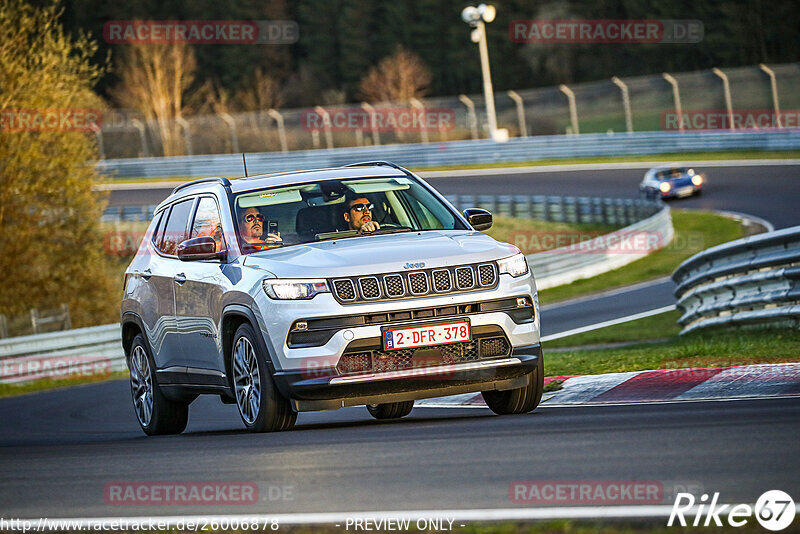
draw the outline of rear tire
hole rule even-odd
[[[180,434],[187,427],[189,403],[173,401],[165,397],[158,384],[155,371],[156,367],[141,332],[134,337],[130,350],[130,358],[129,362],[131,391],[134,408],[139,423],[143,431],[148,435]]]
[[[370,414],[376,419],[394,419],[401,418],[409,414],[412,410],[414,405],[414,400],[408,401],[391,403],[367,405],[367,408]]]
[[[529,374],[530,378],[529,384],[520,388],[503,391],[483,391],[482,395],[488,407],[495,413],[499,415],[521,414],[531,412],[538,406],[541,400],[544,386],[543,381],[544,377],[543,362],[541,355],[538,360],[537,368]]]
[[[289,401],[281,395],[274,383],[268,367],[266,355],[256,341],[256,333],[250,324],[244,323],[237,330],[234,336],[231,354],[232,385],[239,413],[246,428],[252,432],[270,432],[288,430],[292,428],[296,421],[297,413],[293,410]]]

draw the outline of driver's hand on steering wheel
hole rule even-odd
[[[376,221],[372,220],[365,223],[360,227],[359,232],[360,234],[366,233],[373,232],[380,229],[380,224]]]

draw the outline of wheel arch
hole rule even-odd
[[[234,336],[238,328],[243,324],[247,323],[252,327],[255,333],[255,340],[261,350],[266,356],[268,369],[274,378],[275,373],[274,356],[269,349],[263,337],[263,334],[255,315],[251,308],[241,304],[229,304],[223,311],[222,317],[221,340],[225,373],[228,378],[228,387],[233,391],[232,379],[231,358]],[[286,396],[286,392],[278,385],[280,392]]]

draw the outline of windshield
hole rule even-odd
[[[656,173],[656,178],[662,181],[681,177],[688,172],[686,168],[673,168],[662,170]]]
[[[444,203],[411,177],[329,180],[248,191],[237,195],[234,203],[237,222],[237,233],[244,253],[319,241],[398,232],[438,230],[468,229]]]

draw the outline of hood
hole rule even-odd
[[[281,278],[324,278],[393,272],[423,268],[433,268],[494,260],[510,256],[517,252],[516,248],[506,243],[501,243],[480,232],[472,231],[451,230],[447,231],[429,231],[357,237],[326,241],[264,251],[248,255],[243,261],[243,265],[268,271]]]

